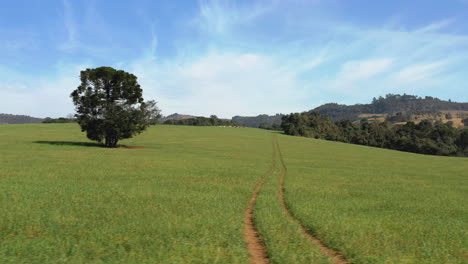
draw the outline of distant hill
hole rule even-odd
[[[376,119],[384,119],[389,118],[389,121],[398,121],[402,122],[420,118],[424,116],[429,119],[437,119],[442,115],[451,114],[449,115],[458,114],[457,118],[462,118],[465,111],[468,111],[468,103],[462,103],[442,100],[434,97],[427,96],[423,98],[418,96],[410,95],[389,94],[384,97],[374,98],[370,104],[341,105],[335,103],[331,103],[320,106],[312,110],[328,115],[332,120],[337,121],[346,119],[349,120],[357,120],[364,117],[366,118],[370,117]],[[445,120],[450,120],[450,117]]]
[[[263,115],[253,116],[235,116],[232,118],[232,122],[237,125],[242,126],[258,128],[268,128],[275,129],[275,127],[279,127],[283,114],[278,114],[271,116],[264,114]]]
[[[188,119],[195,118],[198,116],[187,115],[175,113],[161,118],[160,121],[160,123],[163,123],[168,120],[183,120]]]
[[[0,113],[0,124],[20,124],[37,123],[41,123],[43,120],[44,119],[32,117],[24,115],[20,115],[6,114]]]

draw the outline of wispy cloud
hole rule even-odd
[[[380,73],[387,71],[391,67],[392,63],[392,59],[370,59],[372,60],[356,61],[350,61],[343,64],[342,69],[338,77],[345,79],[349,81],[356,81],[365,80],[371,78]]]
[[[344,63],[341,68],[340,72],[338,72],[336,76],[327,83],[328,89],[341,93],[352,94],[356,92],[356,89],[359,89],[362,83],[370,80],[378,76],[381,74],[389,71],[392,65],[393,61],[392,59],[367,59],[369,60],[353,61],[349,61]]]
[[[443,61],[434,62],[425,64],[410,65],[404,68],[399,72],[396,75],[397,80],[408,83],[412,83],[421,81],[426,80],[430,80],[437,77],[438,74],[442,73],[445,68],[448,64]]]
[[[252,22],[252,21],[266,13],[275,7],[277,2],[276,0],[266,2],[260,1],[252,1],[250,4],[246,5],[236,1],[224,0],[199,0],[199,13],[196,17],[196,22],[202,29],[212,33],[219,33],[221,34],[228,33],[233,27]]]
[[[418,29],[418,33],[425,33],[436,32],[445,28],[446,28],[454,23],[456,21],[453,19],[446,19],[444,20],[438,21],[428,25],[420,29]]]
[[[218,53],[214,52],[203,56],[193,61],[179,61],[167,64],[151,61],[137,62],[129,66],[129,70],[140,76],[140,81],[143,87],[155,87],[145,91],[145,95],[150,98],[158,98],[165,113],[180,112],[201,115],[217,114],[224,117],[230,117],[239,113],[252,114],[257,114],[261,111],[272,112],[287,111],[287,109],[299,109],[306,106],[295,103],[303,95],[297,90],[288,88],[298,88],[297,70],[285,69],[280,62],[265,56],[246,53],[242,54]]]
[[[65,50],[69,50],[74,48],[78,45],[77,30],[77,23],[76,25],[73,9],[72,3],[68,0],[63,0],[63,20],[65,29],[67,34],[67,38],[65,43],[60,47]]]

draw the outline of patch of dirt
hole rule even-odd
[[[253,213],[257,198],[260,191],[269,175],[271,175],[276,165],[275,163],[276,149],[272,141],[273,147],[272,162],[270,167],[258,184],[256,186],[253,192],[247,208],[245,213],[244,222],[244,238],[247,244],[248,251],[250,255],[250,260],[252,264],[268,264],[270,263],[266,249],[260,238],[259,234],[254,222],[254,217]]]
[[[279,190],[279,198],[282,205],[289,219],[300,227],[305,236],[313,243],[317,245],[322,252],[331,259],[333,263],[338,264],[346,264],[350,263],[342,254],[334,250],[329,247],[319,239],[317,238],[304,226],[293,216],[286,202],[284,197],[285,189],[284,184],[285,176],[287,171],[287,167],[285,165],[283,157],[280,149],[278,141],[276,139],[276,146],[279,156],[282,168]]]

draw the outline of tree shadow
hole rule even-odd
[[[72,146],[91,147],[99,147],[101,148],[105,146],[102,144],[90,142],[81,142],[63,141],[34,141],[33,143],[41,144],[45,144],[63,146]]]

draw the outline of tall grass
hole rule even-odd
[[[108,149],[97,147],[90,143],[74,124],[48,124],[44,125],[12,125],[0,126],[0,263],[99,263],[103,262],[120,263],[248,263],[248,256],[243,238],[243,218],[245,209],[253,188],[270,164],[271,150],[271,141],[264,131],[253,129],[242,129],[158,126],[133,139],[121,142],[126,145],[146,147],[142,149]]]
[[[354,263],[466,263],[468,243],[468,159],[427,156],[319,140],[285,136],[272,132],[255,129],[206,127],[157,126],[135,138],[121,143],[130,146],[142,146],[144,149],[104,149],[88,141],[75,124],[37,124],[33,125],[0,125],[0,263],[248,263],[249,259],[243,235],[243,220],[248,202],[256,185],[270,166],[272,150],[271,137],[276,134],[288,169],[285,184],[285,198],[294,216],[327,245],[339,251]],[[273,263],[325,263],[329,261],[303,235],[298,227],[287,218],[278,198],[280,169],[277,158],[276,169],[260,191],[254,213],[256,224]]]
[[[435,157],[319,140],[282,136],[280,141],[288,170],[286,178],[286,199],[296,217],[328,245],[341,251],[354,263],[467,263],[468,254],[468,158]]]
[[[270,259],[272,263],[293,263],[297,264],[322,263],[332,263],[319,249],[316,245],[310,242],[308,238],[304,235],[300,227],[289,219],[284,208],[282,207],[279,195],[279,191],[281,172],[281,163],[279,159],[278,151],[276,151],[275,160],[275,170],[267,179],[257,199],[256,207],[254,212],[255,220],[257,226],[266,247]]]

